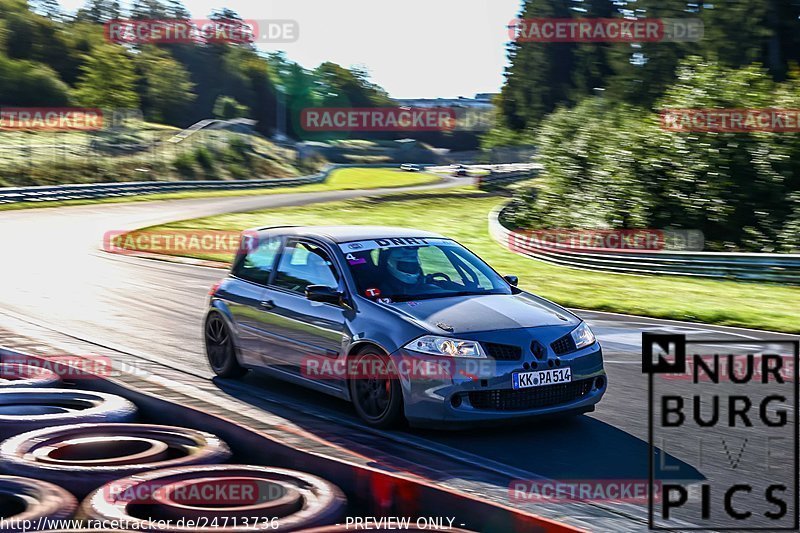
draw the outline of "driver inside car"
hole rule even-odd
[[[426,282],[420,262],[417,247],[399,247],[387,249],[386,270],[389,274],[383,281],[381,293],[396,296],[409,296],[422,294],[434,287]]]

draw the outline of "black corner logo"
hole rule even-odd
[[[686,339],[684,334],[668,334],[642,333],[642,371],[647,374],[658,373],[686,373]]]

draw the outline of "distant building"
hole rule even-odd
[[[489,109],[493,108],[492,99],[496,94],[491,93],[477,93],[474,98],[459,97],[457,98],[429,98],[407,99],[395,99],[401,106],[415,107],[459,107],[472,108]]]

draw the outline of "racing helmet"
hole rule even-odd
[[[422,271],[418,256],[418,248],[413,247],[390,248],[387,263],[388,271],[393,277],[406,284],[416,284],[420,279],[422,275]]]

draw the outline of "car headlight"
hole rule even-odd
[[[596,340],[595,336],[589,327],[585,322],[581,322],[581,324],[572,331],[571,335],[575,343],[577,349],[592,345]]]
[[[485,358],[486,356],[478,342],[451,338],[428,335],[415,339],[404,346],[405,349],[428,354],[454,357]]]

